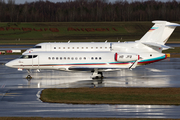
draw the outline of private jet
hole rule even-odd
[[[108,71],[113,71],[123,69],[132,69],[138,66],[147,64],[159,61],[167,58],[166,54],[162,53],[162,51],[171,48],[165,44],[176,27],[180,25],[180,24],[163,21],[152,21],[154,24],[146,34],[139,40],[132,42],[102,42],[74,43],[70,42],[66,43],[41,43],[34,46],[34,47],[27,50],[20,57],[5,64],[5,65],[9,67],[16,68],[19,70],[27,69],[28,73],[27,79],[32,79],[30,70],[35,68],[38,72],[42,69],[60,70],[67,71],[88,71],[92,72],[92,78],[103,78],[103,73],[101,72]]]

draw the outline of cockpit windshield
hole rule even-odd
[[[36,55],[23,55],[19,57],[21,58],[19,59],[25,59],[36,58],[38,56]]]
[[[32,48],[41,48],[41,46],[35,46]]]

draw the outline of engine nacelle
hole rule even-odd
[[[124,62],[135,61],[140,59],[140,56],[136,54],[126,53],[115,53],[115,61],[120,62]]]

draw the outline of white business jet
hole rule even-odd
[[[152,21],[156,24],[139,40],[134,42],[123,42],[111,43],[107,42],[93,43],[70,43],[72,42],[64,43],[42,43],[38,44],[24,52],[22,56],[5,64],[6,66],[14,68],[18,68],[19,71],[25,69],[29,71],[32,69],[40,70],[41,69],[48,69],[68,71],[92,71],[92,78],[103,78],[102,71],[112,71],[127,68],[131,69],[137,66],[151,63],[159,61],[167,58],[167,55],[162,53],[162,51],[171,48],[165,45],[164,45],[176,27],[180,25],[180,24],[173,23],[165,21]],[[27,72],[30,74],[26,77],[29,79],[31,78],[30,72]]]

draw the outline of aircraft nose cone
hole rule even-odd
[[[5,64],[5,66],[10,67],[12,67],[12,62],[9,62]]]
[[[5,66],[13,68],[19,68],[19,64],[17,60],[16,59],[11,61],[10,61],[5,64]]]
[[[10,66],[9,62],[4,65],[8,67]]]

